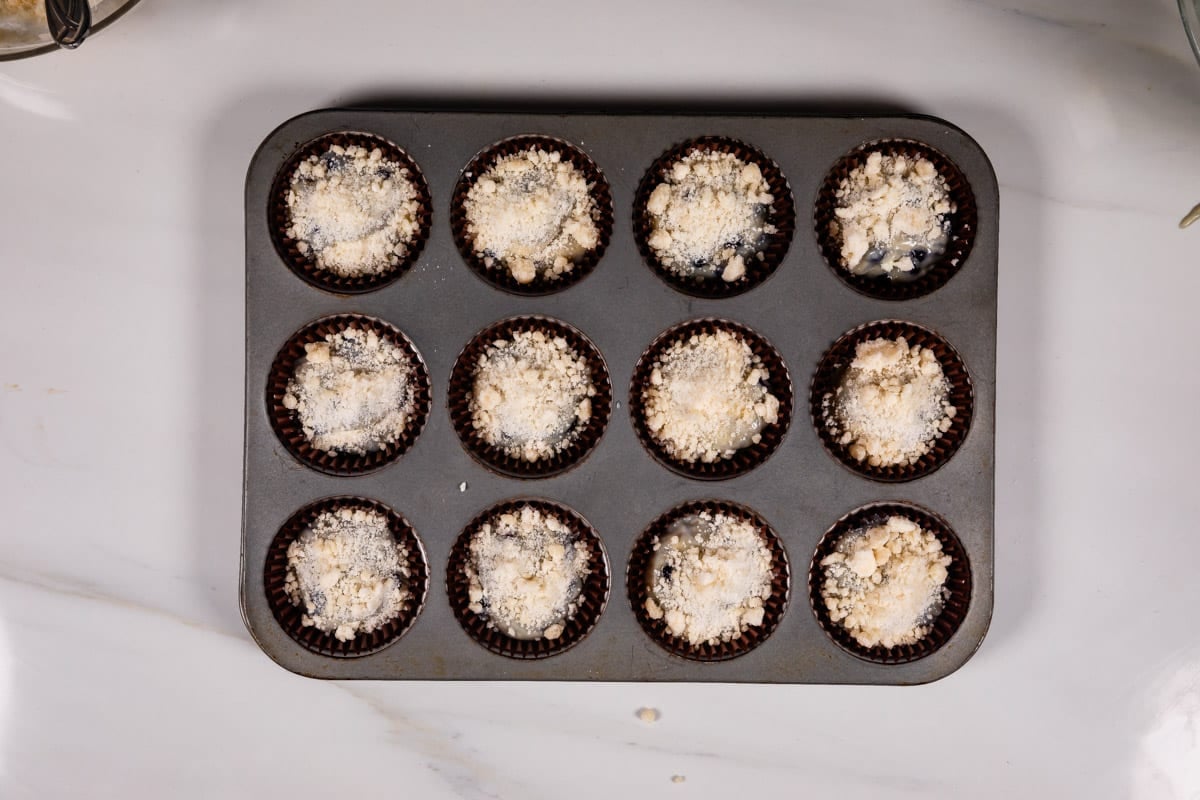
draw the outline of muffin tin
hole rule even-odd
[[[325,110],[291,119],[267,137],[250,164],[246,186],[246,423],[240,604],[250,633],[269,656],[290,671],[319,678],[914,684],[936,680],[956,670],[975,652],[988,628],[993,600],[994,430],[998,192],[989,159],[971,138],[945,121],[924,117],[854,117],[503,113]],[[492,469],[472,457],[458,441],[447,405],[453,362],[475,335],[501,319],[538,315],[568,323],[594,343],[609,370],[613,401],[608,426],[587,459],[551,477],[525,479]],[[750,328],[779,351],[793,384],[791,423],[769,459],[726,480],[703,480],[668,469],[642,447],[630,417],[630,386],[636,364],[651,342],[669,328],[696,319],[731,321]],[[845,333],[880,319],[913,323],[943,336],[963,360],[973,394],[973,412],[960,447],[937,471],[906,482],[876,481],[852,471],[827,453],[810,417],[810,383],[824,353]],[[737,504],[760,516],[777,535],[790,565],[790,599],[769,636],[752,649],[727,660],[699,661],[666,650],[643,631],[631,606],[625,577],[634,542],[665,512],[691,501]],[[608,557],[609,597],[593,628],[568,649],[544,657],[512,658],[480,646],[457,621],[447,593],[447,567],[455,541],[478,514],[495,505],[527,497],[571,507],[594,529]],[[403,149],[424,175],[432,201],[428,239],[404,274],[374,291],[340,295],[313,285],[292,270],[277,250],[270,211],[273,185],[282,166],[317,137],[351,132],[377,135]],[[689,295],[662,280],[645,261],[635,240],[634,197],[646,171],[671,147],[708,135],[744,142],[774,160],[790,187],[796,216],[793,239],[769,277],[737,296],[720,298]],[[570,142],[589,156],[608,182],[614,213],[611,238],[594,267],[571,286],[539,296],[519,295],[479,279],[460,254],[451,229],[451,201],[466,164],[499,142],[527,134]],[[264,587],[271,543],[296,513],[318,500],[348,495],[384,504],[405,520],[424,550],[429,590],[412,626],[392,643],[359,657],[333,657],[300,644],[278,622]],[[300,462],[272,429],[271,374],[274,358],[296,333],[320,318],[358,314],[399,328],[428,368],[431,407],[427,422],[403,455],[367,474],[335,475]],[[955,164],[973,199],[971,241],[954,275],[924,296],[893,301],[856,291],[830,271],[815,228],[821,187],[832,168],[864,144],[897,140],[922,143]],[[852,652],[827,633],[805,597],[810,564],[826,531],[858,509],[876,503],[907,503],[934,513],[955,535],[970,569],[957,626],[920,658],[884,661]]]

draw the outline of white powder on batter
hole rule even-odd
[[[651,225],[648,244],[662,264],[675,273],[685,276],[707,276],[719,274],[728,283],[745,275],[747,258],[763,258],[762,245],[766,236],[775,232],[775,227],[765,221],[774,199],[758,165],[731,154],[712,151],[693,150],[671,166],[664,180],[653,189],[646,206]]]
[[[841,182],[835,194],[837,203],[830,226],[831,233],[840,239],[843,265],[855,274],[899,274],[911,272],[927,265],[945,250],[950,231],[950,215],[957,209],[950,198],[947,182],[928,158],[886,154],[875,150]]]
[[[372,509],[343,508],[320,513],[310,526],[288,548],[284,589],[293,604],[304,609],[301,623],[332,634],[340,641],[349,641],[359,634],[372,632],[396,618],[410,594],[406,584],[410,574],[407,549],[393,538],[385,515]]]
[[[737,450],[760,441],[762,428],[777,423],[780,402],[766,387],[769,376],[766,368],[745,341],[731,331],[720,330],[675,341],[654,359],[647,386],[643,391],[646,426],[651,435],[672,457],[685,462],[713,462],[732,457]]]
[[[469,609],[486,618],[490,626],[513,638],[528,640],[543,638],[551,640],[559,638],[565,630],[565,624],[577,612],[584,580],[589,573],[591,556],[586,542],[582,541],[563,520],[526,504],[515,511],[501,514],[481,526],[471,539],[465,572],[468,578]]]
[[[958,410],[948,400],[950,385],[933,351],[918,345],[909,346],[904,336],[894,339],[878,338],[859,343],[852,361],[836,391],[823,397],[823,415],[826,426],[855,460],[877,467],[913,464],[921,458],[950,427]]]
[[[473,426],[482,439],[513,457],[532,462],[557,454],[574,443],[591,417],[595,389],[587,361],[563,338],[536,330],[517,332],[491,343],[480,356],[476,365],[473,390],[469,400]]]
[[[944,554],[939,539],[907,518],[892,515],[885,524],[845,535],[837,544],[835,551],[820,561],[824,571],[822,596],[832,621],[841,624],[863,647],[909,645],[917,643],[929,633],[932,622],[940,613],[949,594],[945,584],[952,559]]]
[[[535,147],[503,158],[479,176],[468,192],[464,205],[467,231],[472,238],[472,247],[489,268],[498,266],[509,270],[515,280],[524,285],[538,278],[555,281],[572,270],[576,260],[599,245],[599,231],[595,219],[598,213],[590,184],[582,172],[558,152]]]
[[[300,360],[282,398],[282,406],[294,412],[312,446],[318,450],[364,454],[400,440],[414,408],[413,364],[402,349],[371,331],[352,326],[325,337],[325,341],[305,344],[305,357]]]
[[[770,595],[772,576],[770,551],[760,531],[750,522],[719,512],[705,511],[679,519],[661,540],[656,536],[648,579],[650,591],[644,605],[651,619],[663,619],[669,632],[695,646],[729,641],[738,637],[749,628],[761,625],[764,618],[764,602]]]
[[[347,277],[380,274],[401,262],[418,231],[420,204],[417,190],[406,168],[396,162],[385,159],[381,149],[334,145],[320,155],[313,155],[301,162],[292,177],[286,200],[289,213],[288,233],[302,253],[312,253],[319,268]]]

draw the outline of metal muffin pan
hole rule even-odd
[[[252,636],[269,656],[288,670],[318,678],[751,682],[916,685],[945,677],[971,658],[987,632],[993,604],[994,429],[998,221],[998,188],[989,160],[973,138],[943,120],[913,116],[839,117],[323,110],[292,118],[267,137],[250,163],[246,185],[246,415],[240,605]],[[552,478],[524,480],[494,473],[467,454],[454,433],[447,407],[447,388],[454,359],[477,332],[502,318],[535,314],[557,318],[581,330],[600,350],[610,370],[614,401],[611,420],[595,451],[582,464]],[[945,466],[928,476],[904,483],[873,482],[850,471],[824,451],[807,413],[809,382],[823,352],[844,333],[866,322],[888,319],[911,321],[940,333],[959,351],[974,385],[975,413],[965,442]],[[639,444],[629,417],[628,393],[634,365],[652,340],[671,325],[705,316],[747,324],[781,352],[794,384],[792,423],[777,451],[763,465],[727,481],[686,479],[658,463]],[[294,459],[272,430],[266,401],[268,373],[276,353],[294,333],[317,318],[343,312],[377,317],[402,329],[423,356],[432,380],[433,409],[425,429],[401,459],[365,476],[324,475]],[[626,598],[626,566],[634,540],[658,516],[682,502],[709,499],[735,502],[757,511],[779,535],[791,564],[791,592],[787,609],[774,633],[755,650],[726,662],[696,662],[666,652],[641,629]],[[268,207],[271,184],[289,155],[319,135],[356,130],[381,135],[406,150],[424,172],[433,201],[432,230],[418,260],[404,276],[375,292],[338,296],[308,284],[289,269],[272,243]],[[263,571],[268,548],[279,529],[297,510],[315,500],[341,494],[382,501],[410,522],[424,546],[431,578],[424,609],[404,638],[378,652],[357,658],[330,658],[303,648],[278,625],[266,600]],[[570,506],[595,527],[609,556],[612,585],[609,602],[593,631],[572,649],[548,658],[522,661],[494,654],[471,639],[454,618],[446,593],[446,565],[454,539],[481,510],[520,497],[545,498]],[[450,200],[461,171],[478,152],[500,140],[520,134],[544,134],[574,143],[593,159],[610,183],[616,221],[609,248],[590,275],[562,292],[534,297],[511,295],[483,281],[463,262],[450,231]],[[823,632],[807,601],[807,574],[818,540],[845,513],[880,500],[910,502],[937,513],[954,529],[969,559],[972,578],[969,607],[958,631],[938,651],[908,664],[880,664],[857,658]],[[633,233],[633,198],[643,174],[664,151],[683,141],[708,134],[730,137],[758,147],[780,166],[792,189],[797,215],[795,236],[781,264],[765,283],[735,298],[703,299],[680,293],[657,277],[638,252]],[[846,286],[826,264],[818,245],[811,214],[821,182],[836,160],[865,142],[909,138],[932,146],[956,163],[973,189],[979,216],[974,246],[958,274],[932,294],[898,303],[869,298]]]

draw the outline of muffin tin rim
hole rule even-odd
[[[959,162],[966,172],[973,177],[976,192],[982,204],[987,205],[990,196],[994,204],[995,191],[990,185],[989,179],[992,175],[990,165],[986,162],[986,157],[978,147],[966,137],[961,137],[965,140],[963,144],[955,145],[950,148],[953,152],[961,152],[964,148],[969,154],[964,162]],[[984,416],[984,425],[990,430],[992,425],[990,409],[994,408],[994,399],[991,395],[991,384],[995,379],[991,377],[992,361],[994,357],[994,341],[991,341],[989,346],[984,348],[984,369],[986,374],[982,374],[983,382],[983,394],[978,398],[977,407]],[[490,122],[480,123],[486,126],[513,129],[517,130],[533,128],[558,131],[558,119],[554,117],[543,117],[533,116],[534,122],[529,122],[527,117],[512,115],[515,119],[515,123],[511,121],[510,116],[502,113],[498,113],[493,116],[503,121],[496,126],[492,126]],[[792,677],[786,677],[782,675],[773,676],[761,674],[757,677],[751,676],[740,677],[740,673],[723,673],[732,677],[716,678],[720,680],[753,680],[771,682],[777,681],[786,682],[830,682],[830,676],[820,677],[815,675],[811,676],[806,672],[796,674]],[[395,123],[389,119],[392,115],[381,112],[337,112],[341,114],[347,114],[361,116],[366,122],[356,122],[359,126],[368,125],[367,130],[389,130],[405,123]],[[253,501],[253,497],[247,496],[247,527],[245,543],[249,548],[253,543],[253,528],[257,525],[256,520],[262,512],[261,503]],[[644,115],[637,118],[649,121],[651,127],[665,127],[669,128],[673,125],[679,127],[685,126],[694,129],[698,127],[711,127],[701,119],[701,125],[694,124],[695,120],[680,116],[666,118],[664,126],[657,126],[654,119],[659,115]],[[583,509],[588,512],[589,519],[592,513],[589,509],[595,505],[579,499],[578,495],[572,494],[570,488],[573,482],[569,482],[563,486],[569,491],[565,494],[555,490],[553,494],[555,498],[559,498],[575,507]],[[993,259],[994,241],[983,242],[986,246],[982,249],[984,279],[980,281],[972,281],[972,283],[987,283],[989,273],[994,275],[994,263]],[[590,330],[593,326],[576,313],[557,308],[549,310],[553,315],[561,317]],[[987,525],[972,547],[984,546],[984,557],[990,560],[991,527]],[[307,125],[317,129],[324,129],[324,126],[341,127],[341,120],[335,120],[327,116],[317,120],[308,120]],[[322,675],[328,675],[327,671],[315,664],[311,666],[284,664],[290,668],[307,674]],[[828,118],[819,121],[831,124],[844,124],[849,127],[863,121],[870,123],[869,119],[863,120],[845,115],[845,123],[839,122],[836,119]],[[561,134],[572,141],[582,141],[577,131],[572,133],[571,120],[567,120],[566,127]],[[909,117],[897,117],[894,124],[902,126],[909,123],[923,123],[925,119],[911,116]],[[415,340],[427,345],[427,333],[423,334],[419,329],[410,331],[406,324],[404,332],[412,334]],[[260,292],[255,287],[263,282],[259,280],[250,280],[248,275],[249,292],[248,303],[252,301],[254,296]],[[937,120],[927,120],[931,123],[949,131],[952,136],[961,136],[957,129],[952,126]],[[763,125],[770,126],[772,123],[770,119],[764,117],[755,121],[755,116],[751,114],[744,115],[751,120],[750,126]],[[602,163],[611,169],[613,162],[604,158],[600,146],[594,153],[598,163]],[[982,310],[986,318],[994,313],[994,301],[989,297]],[[957,668],[960,664],[954,663],[949,670],[938,666],[939,673],[934,678],[942,676]],[[913,682],[913,678],[888,679],[881,679],[881,682],[888,683],[900,682],[902,683]],[[874,682],[873,678],[853,677],[847,679],[852,682]],[[248,608],[247,613],[251,628],[255,627],[253,608]],[[394,312],[385,312],[381,315],[384,320],[399,319],[401,317],[394,316]],[[981,500],[990,509],[990,487]],[[678,680],[682,675],[674,677],[662,673],[657,679]],[[630,680],[629,676],[612,675],[607,679]],[[435,353],[431,365],[436,374],[438,369],[437,364],[438,359]],[[593,135],[586,137],[589,145],[601,137]],[[980,338],[990,340],[991,335],[984,326],[984,332]],[[919,136],[929,142],[930,127],[925,127],[925,136]],[[247,353],[253,355],[255,345],[252,338],[249,342],[250,348]],[[248,195],[252,195],[256,189],[250,185],[254,181],[248,181]],[[255,259],[252,254],[248,254],[248,269],[252,266]],[[982,607],[981,615],[986,617],[990,602]],[[387,669],[386,665],[390,663],[395,659],[389,658],[379,662]],[[994,294],[994,285],[985,289],[986,294],[990,295]],[[315,115],[319,116],[322,112],[313,112],[301,116],[296,119]],[[257,328],[263,327],[263,321],[260,317],[255,320]],[[390,501],[392,492],[382,495],[374,494]],[[730,117],[732,126],[738,125],[738,117]],[[928,494],[928,490],[921,489],[915,494],[924,496]],[[982,639],[982,632],[977,625],[975,635]],[[916,677],[915,682],[924,682],[929,677]],[[438,171],[435,167],[431,167],[425,171],[432,174]],[[609,352],[609,346],[606,342],[605,352],[606,356],[613,357]],[[407,470],[407,462],[401,462],[400,470]],[[751,498],[747,501],[754,505],[758,505],[759,501]],[[697,680],[710,680],[693,675],[690,679]],[[540,675],[545,678],[554,677],[534,672],[529,675]],[[786,170],[787,156],[780,160]],[[495,677],[517,677],[517,674],[507,675],[498,675]],[[794,120],[797,124],[803,126],[806,120]],[[362,676],[361,673],[347,674],[346,677]],[[792,350],[788,348],[788,358],[794,357]],[[388,292],[389,296],[395,295],[396,291],[394,288]],[[927,502],[921,497],[913,496],[919,502]],[[402,111],[398,116],[402,120],[407,119]],[[994,213],[987,209],[982,209],[982,214]],[[974,371],[976,379],[980,377],[977,367]],[[379,675],[379,677],[400,677],[396,675]],[[807,249],[807,245],[802,245],[799,253]],[[250,454],[248,454],[248,470],[252,467],[250,463]],[[755,324],[757,329],[762,323],[756,319]],[[427,675],[413,675],[409,677],[430,677]],[[254,419],[248,419],[248,426],[252,425]],[[841,682],[845,679],[838,678],[832,682]],[[774,513],[769,509],[763,509],[769,514]],[[271,142],[266,142],[261,150],[265,148]],[[266,635],[265,640],[269,641],[272,637]],[[482,322],[471,327],[481,327]],[[838,325],[834,330],[844,327],[844,325]],[[603,525],[603,520],[597,520],[597,523]],[[961,348],[962,342],[955,341]],[[987,308],[987,303],[991,303],[991,308]],[[659,327],[669,319],[654,327]],[[280,130],[287,128],[286,123]],[[501,314],[492,314],[493,318]],[[573,659],[571,663],[575,663],[578,659]],[[422,159],[423,168],[426,162]],[[887,119],[885,123],[892,124]],[[290,129],[284,135],[290,134]],[[276,284],[280,281],[270,281]],[[962,294],[956,292],[956,297]],[[403,140],[402,136],[396,140]],[[982,630],[986,630],[985,623]],[[621,379],[618,373],[617,380]],[[262,467],[253,467],[258,470]],[[738,498],[742,497],[739,491]],[[789,266],[783,268],[790,270]],[[838,115],[830,115],[831,118]],[[538,122],[540,118],[544,122]],[[502,120],[510,120],[506,123]],[[252,232],[248,229],[248,235]],[[471,489],[475,489],[474,483]],[[953,335],[951,331],[946,332]],[[269,634],[268,630],[263,632]],[[990,280],[994,281],[994,276]],[[939,511],[944,510],[939,507]]]

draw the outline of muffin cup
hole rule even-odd
[[[382,137],[368,133],[344,131],[327,134],[309,142],[297,150],[283,165],[277,174],[271,189],[268,211],[268,220],[272,238],[279,256],[295,274],[317,288],[340,294],[354,294],[374,291],[395,281],[408,271],[417,260],[430,233],[432,203],[427,183],[418,165],[403,149]],[[342,276],[319,267],[314,252],[302,253],[288,233],[290,216],[286,200],[292,176],[301,163],[311,156],[319,156],[334,145],[345,147],[358,146],[368,149],[380,148],[387,160],[398,163],[409,172],[407,176],[415,188],[419,207],[417,232],[407,244],[406,254],[400,262],[380,272],[355,276]]]
[[[945,339],[928,329],[904,321],[889,320],[869,323],[854,329],[840,337],[824,354],[813,376],[810,393],[810,410],[814,426],[826,451],[850,470],[869,479],[882,482],[901,482],[914,480],[933,473],[951,459],[967,436],[973,414],[973,390],[971,380],[961,357]],[[947,399],[957,409],[949,429],[934,440],[929,451],[913,464],[872,466],[865,461],[859,462],[851,456],[847,445],[841,444],[825,423],[825,398],[834,396],[855,354],[858,344],[876,338],[894,339],[904,336],[909,346],[918,345],[931,350],[941,365],[950,387]]]
[[[484,329],[468,343],[458,357],[452,369],[448,393],[448,403],[451,421],[460,441],[469,454],[486,467],[505,476],[521,478],[544,478],[564,472],[584,461],[602,438],[610,417],[612,401],[612,392],[607,367],[598,349],[582,332],[563,322],[543,316],[521,316],[502,320]],[[573,443],[552,456],[531,462],[512,456],[499,447],[487,443],[478,433],[473,425],[470,401],[474,388],[475,370],[479,358],[490,344],[518,332],[540,331],[564,338],[587,363],[596,394],[591,398],[592,414]]]
[[[361,475],[378,469],[396,460],[413,445],[427,422],[432,402],[428,370],[414,345],[399,329],[378,319],[354,314],[342,314],[322,318],[310,323],[291,337],[274,359],[268,378],[266,395],[267,411],[272,427],[280,441],[295,458],[313,469],[332,475],[343,476]],[[401,349],[409,357],[413,370],[413,408],[402,435],[397,441],[382,445],[379,449],[362,454],[317,450],[305,434],[296,413],[284,407],[283,398],[300,360],[305,357],[305,345],[325,340],[326,335],[338,333],[352,326],[372,331]]]
[[[499,503],[483,511],[469,523],[453,544],[447,566],[446,588],[452,611],[465,632],[475,641],[493,653],[514,659],[529,660],[546,658],[563,653],[580,642],[592,631],[604,610],[609,596],[610,585],[608,561],[602,542],[590,524],[574,510],[555,502],[538,499],[517,499]],[[503,513],[514,512],[528,505],[560,520],[582,541],[587,544],[590,556],[591,571],[583,582],[576,613],[563,621],[564,631],[557,639],[520,639],[509,636],[490,625],[487,616],[470,611],[469,582],[465,569],[470,557],[469,544],[481,526]]]
[[[929,294],[946,284],[960,269],[970,253],[978,227],[978,213],[973,193],[962,172],[948,157],[928,145],[911,140],[891,139],[864,144],[835,162],[818,191],[814,209],[814,219],[818,243],[827,263],[840,280],[857,291],[872,298],[887,300],[909,300]],[[957,209],[950,215],[950,235],[945,250],[935,261],[919,270],[919,274],[908,279],[852,274],[842,258],[840,237],[831,230],[837,206],[836,193],[841,183],[856,168],[864,165],[870,154],[875,151],[912,158],[922,157],[928,159],[946,181],[950,197]]]
[[[451,202],[450,219],[453,236],[460,253],[467,264],[479,277],[495,287],[514,294],[532,296],[545,295],[563,290],[579,282],[591,272],[602,257],[609,243],[613,228],[613,205],[609,184],[591,158],[578,148],[564,140],[542,135],[522,135],[503,140],[479,152],[465,167],[456,184]],[[467,195],[476,180],[503,158],[532,149],[541,149],[547,152],[558,152],[580,172],[591,186],[591,194],[595,204],[594,221],[599,233],[597,246],[577,258],[570,271],[553,280],[539,273],[531,283],[519,283],[505,264],[498,262],[489,268],[482,255],[473,250],[473,237],[468,230],[465,206]]]
[[[672,654],[691,660],[706,662],[726,661],[744,655],[762,644],[775,630],[787,607],[790,587],[790,574],[787,555],[779,538],[764,519],[749,508],[726,501],[708,500],[687,502],[659,516],[634,542],[627,568],[626,579],[628,595],[634,614],[643,630],[660,646]],[[770,596],[764,601],[764,617],[761,625],[748,627],[741,635],[726,643],[692,645],[687,640],[669,633],[665,620],[651,618],[644,607],[650,592],[647,579],[654,554],[653,539],[667,535],[672,524],[681,518],[705,511],[725,514],[753,524],[762,535],[771,553],[772,579]]]
[[[411,628],[421,611],[428,591],[429,575],[423,547],[412,526],[400,515],[384,504],[364,497],[340,496],[319,500],[299,510],[286,521],[268,547],[264,570],[264,585],[268,604],[279,625],[299,644],[309,650],[327,656],[343,658],[366,656],[388,647],[399,639]],[[294,605],[284,589],[288,563],[287,552],[289,547],[305,530],[309,529],[321,513],[335,511],[344,508],[365,509],[385,514],[394,539],[407,548],[410,575],[406,582],[409,593],[398,615],[386,624],[369,633],[363,631],[349,641],[340,641],[332,634],[302,624],[304,609]]]
[[[775,162],[755,147],[733,139],[715,136],[706,136],[685,141],[662,154],[645,173],[635,194],[633,217],[635,240],[642,257],[659,278],[677,290],[689,295],[706,298],[725,298],[739,295],[758,286],[773,274],[785,257],[795,230],[795,209],[792,191],[783,173]],[[770,187],[774,200],[765,220],[776,227],[776,232],[765,236],[761,250],[763,258],[745,257],[746,273],[737,280],[726,282],[718,276],[702,277],[681,275],[663,264],[648,243],[652,228],[652,219],[646,208],[651,192],[664,180],[672,165],[693,151],[729,153],[745,162],[757,164]]]
[[[633,373],[629,397],[629,409],[634,430],[643,447],[658,461],[668,468],[689,478],[705,480],[724,480],[749,472],[767,460],[780,445],[790,426],[793,402],[793,392],[790,376],[782,357],[770,342],[746,326],[725,319],[703,318],[686,322],[668,329],[656,337],[639,359]],[[699,334],[713,333],[724,330],[735,334],[750,347],[769,373],[768,390],[779,399],[778,422],[763,428],[759,442],[740,449],[732,457],[709,463],[701,461],[687,462],[674,458],[651,434],[646,424],[643,392],[648,388],[655,358],[673,342]]]
[[[970,564],[962,544],[947,523],[935,514],[912,504],[900,502],[882,502],[863,506],[842,517],[826,532],[818,544],[809,569],[809,590],[811,607],[821,627],[838,646],[861,659],[883,664],[902,664],[924,658],[942,647],[955,633],[968,612],[972,588]],[[950,594],[927,635],[915,644],[887,648],[880,645],[868,648],[858,643],[843,626],[830,618],[821,590],[824,577],[821,561],[833,552],[843,536],[884,523],[890,516],[903,516],[938,538],[945,554],[951,557],[946,584]]]

